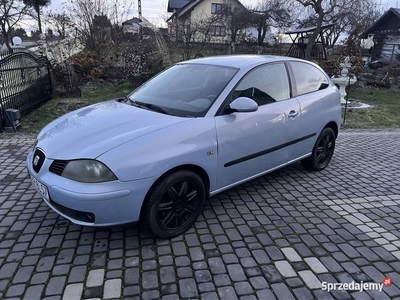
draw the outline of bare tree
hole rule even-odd
[[[46,6],[47,6],[50,4],[51,0],[23,0],[24,3],[30,7],[35,11],[35,14],[31,15],[38,21],[38,28],[40,33],[42,33],[42,28],[41,17],[40,8]]]
[[[258,54],[263,54],[263,44],[267,33],[270,27],[284,27],[289,26],[291,20],[290,9],[285,0],[264,0],[253,10],[253,14],[254,24],[256,28],[258,33],[257,38],[258,50]]]
[[[65,12],[65,11],[60,12],[56,12],[50,11],[46,16],[47,22],[49,22],[54,29],[55,30],[59,33],[60,38],[63,39],[66,37],[66,33],[67,29],[71,29],[74,25],[71,19]]]
[[[82,40],[83,43],[86,44],[89,50],[96,50],[95,47],[97,42],[96,37],[105,35],[99,35],[97,31],[99,28],[99,24],[95,24],[95,19],[103,16],[108,19],[112,27],[119,26],[119,22],[125,19],[126,20],[130,14],[133,2],[128,0],[71,0],[67,6],[67,11],[69,11],[69,16],[75,23],[75,29]],[[105,23],[100,23],[100,25],[105,25]],[[113,41],[114,43],[118,41]]]
[[[138,44],[134,43],[130,43],[124,54],[124,70],[126,73],[127,79],[136,84],[140,84],[142,83],[171,65],[170,50],[166,41],[160,32],[158,28],[157,28],[148,24],[145,28],[146,36],[150,37],[143,40],[142,48],[138,47]]]
[[[211,26],[214,26],[216,19],[213,17],[204,17],[203,15],[195,19],[192,19],[188,16],[177,18],[174,19],[170,25],[170,37],[169,41],[172,46],[180,53],[182,60],[185,60],[196,57],[199,55],[204,48],[210,41],[211,36],[210,35]]]
[[[331,23],[335,23],[335,31],[329,32],[327,38],[330,45],[334,46],[342,34],[347,34],[349,35],[355,32],[359,32],[360,34],[372,24],[381,16],[383,12],[380,3],[376,0],[356,0],[352,3],[354,4],[351,10],[347,11],[340,9],[336,13],[331,16],[326,16],[328,17],[327,21]]]
[[[224,24],[226,24],[228,31],[230,35],[230,53],[235,53],[236,49],[236,44],[238,40],[239,34],[241,31],[252,25],[253,21],[253,16],[251,11],[244,7],[240,6],[236,6],[228,4],[225,4],[222,8],[222,13],[220,18]]]
[[[9,50],[12,51],[10,44],[11,38],[10,34],[12,29],[18,24],[28,11],[28,6],[19,0],[0,0],[0,23],[1,31],[3,38],[4,42]]]
[[[380,13],[378,1],[374,0],[354,0],[350,1],[346,0],[293,0],[295,4],[299,4],[305,8],[302,15],[303,19],[298,22],[304,26],[316,26],[315,31],[310,35],[305,53],[305,58],[310,60],[311,56],[312,46],[321,30],[322,23],[335,23],[336,25],[334,29],[327,34],[327,40],[330,45],[334,45],[342,34],[354,31],[355,29],[360,30],[361,27],[366,27],[372,22],[373,22]]]
[[[112,25],[111,22],[106,15],[95,15],[93,19],[93,25],[92,23],[93,29],[93,39],[90,39],[87,44],[87,47],[91,49],[99,50],[110,43],[112,41],[112,37],[111,33],[112,29]],[[105,55],[102,55],[101,51],[99,51],[100,57]],[[89,44],[89,42],[91,43],[93,44]]]
[[[323,21],[323,23],[330,23],[336,25],[326,30],[325,37],[325,42],[327,46],[332,48],[337,42],[342,35],[349,34],[357,28],[357,30],[361,30],[365,29],[371,24],[382,14],[381,5],[375,0],[355,0],[351,2],[351,9],[346,5],[344,0],[340,1],[337,1],[337,5],[333,11],[329,14],[325,14]],[[317,15],[310,11],[307,16],[303,15],[303,19],[298,19],[299,27],[313,27],[317,22]]]
[[[308,41],[307,46],[305,52],[305,59],[310,60],[312,51],[313,45],[317,37],[320,33],[325,16],[330,14],[334,12],[334,10],[338,7],[340,0],[293,0],[305,8],[311,10],[309,11],[315,14],[315,20],[316,24],[315,25],[316,28],[312,34],[308,37]],[[350,9],[352,1],[348,1],[343,3],[345,7],[344,8]]]

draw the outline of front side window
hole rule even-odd
[[[273,64],[269,64],[255,69],[246,74],[235,89],[233,93],[233,98],[242,97],[247,97],[253,99],[260,106],[278,101],[285,100],[290,98],[290,88],[286,68],[284,63],[275,63]]]
[[[133,102],[135,101],[160,107],[169,114],[178,116],[189,117],[201,117],[205,115],[217,97],[236,74],[238,70],[235,68],[211,65],[193,64],[180,64],[172,67],[155,77],[129,95],[129,99]]]
[[[308,93],[313,92],[327,88],[329,85],[329,81],[324,73],[320,70],[314,66],[310,64],[301,62],[290,62],[294,75],[294,79],[296,84],[297,94],[300,95]]]

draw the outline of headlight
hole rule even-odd
[[[94,160],[73,160],[68,163],[64,169],[61,176],[75,181],[87,183],[97,183],[110,181],[117,180],[116,176],[111,172],[109,168],[102,163],[98,161]]]

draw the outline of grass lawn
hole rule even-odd
[[[135,87],[127,83],[118,85],[107,83],[97,83],[95,84],[88,84],[82,91],[82,98],[55,98],[47,102],[21,119],[21,127],[19,128],[19,132],[28,133],[37,133],[47,124],[58,117],[76,109],[95,103],[107,100],[125,96],[131,92]]]
[[[346,122],[343,126],[343,128],[372,128],[395,127],[400,127],[400,90],[379,88],[366,87],[365,89],[357,89],[351,88],[349,92],[349,99],[359,100],[361,102],[373,105],[373,108],[367,109],[348,109],[346,117]]]
[[[107,83],[102,84],[98,83],[96,84],[89,84],[82,90],[82,98],[56,98],[51,100],[21,119],[21,126],[18,131],[25,133],[37,133],[47,124],[56,118],[66,113],[84,106],[106,100],[125,96],[131,92],[135,87],[127,83],[119,85],[114,85]],[[349,92],[349,98],[359,100],[364,103],[373,105],[375,107],[368,109],[348,109],[346,117],[346,122],[341,128],[372,128],[395,127],[400,127],[400,91],[391,89],[381,89],[368,87],[364,89],[358,89],[352,88]]]

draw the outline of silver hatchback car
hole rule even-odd
[[[170,238],[184,233],[197,219],[207,198],[232,187],[297,161],[301,161],[305,168],[311,170],[323,170],[332,158],[341,121],[341,109],[338,90],[321,68],[312,62],[284,57],[246,55],[203,58],[179,63],[156,76],[123,99],[116,99],[86,107],[67,114],[46,126],[39,134],[33,149],[27,158],[27,167],[33,183],[47,204],[56,212],[77,224],[91,226],[107,226],[135,222],[140,218],[157,237]]]

